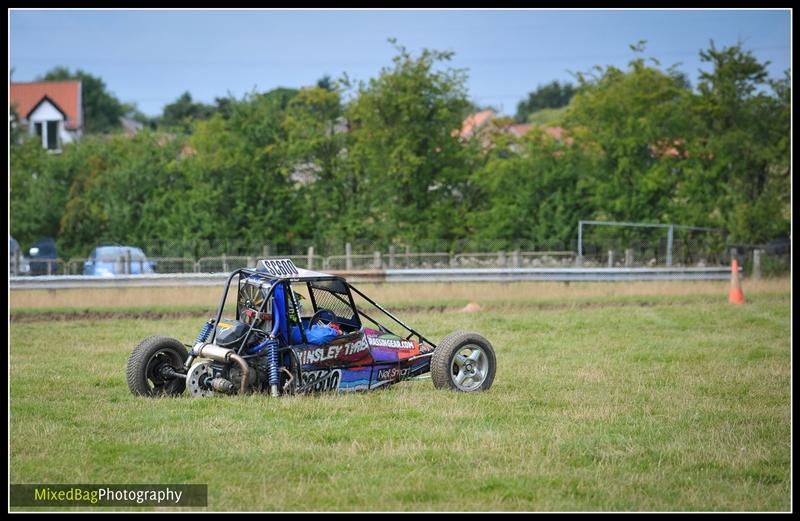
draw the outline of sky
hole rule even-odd
[[[658,59],[664,68],[676,64],[696,86],[699,68],[708,69],[699,59],[699,50],[708,48],[712,39],[718,48],[740,42],[761,61],[771,61],[768,70],[771,77],[780,79],[791,64],[791,12],[787,10],[326,10],[281,11],[91,10],[14,10],[9,11],[9,69],[11,81],[32,81],[57,65],[82,70],[104,79],[108,89],[122,101],[135,103],[148,117],[160,114],[164,106],[188,90],[195,100],[207,103],[230,94],[238,98],[249,92],[313,85],[325,74],[335,79],[345,73],[352,79],[365,81],[377,76],[397,52],[387,40],[393,37],[414,54],[425,48],[455,52],[451,66],[467,69],[469,98],[480,106],[491,106],[503,114],[514,115],[518,103],[539,86],[555,80],[575,82],[573,73],[589,71],[595,64],[623,67],[636,56],[629,46],[645,39],[645,57]]]

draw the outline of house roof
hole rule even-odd
[[[505,128],[506,131],[518,137],[522,137],[531,131],[535,126],[539,126],[543,131],[546,134],[550,137],[558,141],[562,141],[564,136],[564,128],[557,126],[541,126],[527,123],[525,124],[517,124],[511,125]]]
[[[45,97],[62,112],[66,115],[65,128],[72,130],[82,128],[83,122],[81,100],[81,81],[45,81],[42,82],[10,83],[10,101],[14,105],[19,116],[26,120],[31,113],[42,101]]]
[[[533,127],[533,124],[514,124],[507,127],[508,132],[512,133],[517,137],[521,137],[530,132]]]
[[[551,137],[556,140],[561,141],[563,138],[564,129],[561,127],[555,126],[557,127],[547,127],[543,130]]]
[[[492,118],[494,114],[492,110],[486,110],[472,114],[471,114],[464,120],[460,134],[461,138],[469,138],[475,131],[475,130]]]

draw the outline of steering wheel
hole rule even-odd
[[[324,308],[319,308],[314,314],[311,318],[309,322],[309,327],[318,324],[324,326],[328,326],[332,323],[336,322],[336,316],[334,312],[328,309]]]

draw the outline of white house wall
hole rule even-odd
[[[46,132],[46,121],[60,121],[58,126],[60,142],[62,144],[71,143],[77,140],[80,136],[74,132],[65,129],[64,123],[64,118],[61,112],[54,107],[50,102],[44,101],[31,113],[28,119],[29,128],[31,133],[35,133],[35,123],[42,123],[43,127],[43,134]],[[46,144],[46,137],[43,135],[43,145]]]

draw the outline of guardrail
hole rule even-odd
[[[352,282],[505,282],[530,281],[571,282],[587,281],[594,282],[672,280],[727,280],[730,276],[730,267],[706,267],[702,268],[504,268],[486,269],[404,269],[349,271],[333,271],[329,273],[343,276]],[[214,286],[224,283],[229,273],[158,274],[131,275],[112,277],[70,276],[9,277],[10,290],[29,289],[106,288],[139,287]]]
[[[607,260],[585,256],[578,259],[575,252],[566,250],[471,252],[454,253],[442,252],[399,252],[391,247],[388,253],[375,250],[370,253],[353,254],[349,246],[344,255],[320,256],[311,247],[306,255],[282,255],[281,258],[289,258],[298,266],[311,270],[334,271],[413,269],[441,269],[478,268],[491,269],[595,267],[656,267],[659,259],[652,258],[645,262],[634,262],[633,250],[626,250],[625,258],[614,259],[614,251],[609,251]],[[159,274],[229,272],[239,267],[254,266],[260,255],[224,255],[219,256],[191,257],[151,257],[135,260],[128,256],[121,256],[114,260],[114,271],[122,275],[136,270],[132,269],[138,264],[138,271],[143,271],[143,262],[152,263],[153,272]],[[85,258],[42,260],[17,259],[9,256],[9,273],[14,276],[21,275],[80,275],[84,273]],[[674,264],[670,267],[680,268],[692,266],[701,267],[705,264]]]

